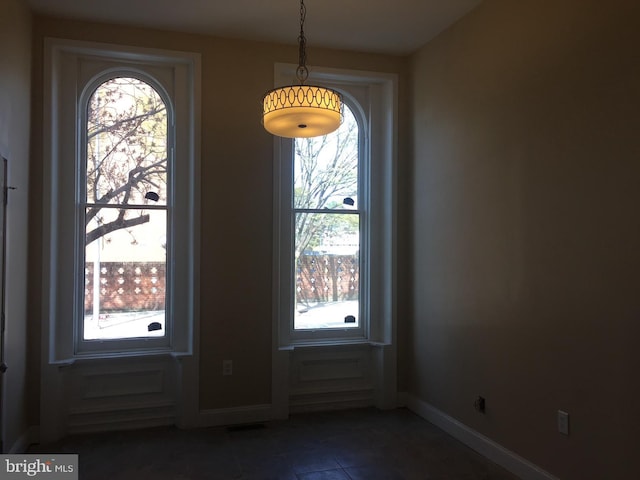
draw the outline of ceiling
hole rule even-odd
[[[53,16],[205,34],[216,36],[295,44],[299,29],[299,0],[49,0],[25,0],[34,12]],[[309,47],[313,46],[402,55],[412,53],[479,4],[482,0],[306,0],[307,15],[305,25],[305,32]]]

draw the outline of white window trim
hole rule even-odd
[[[199,287],[199,174],[200,60],[197,54],[56,39],[45,39],[45,52],[43,159],[43,345],[45,357],[50,364],[68,364],[80,358],[133,356],[165,353],[180,356],[193,354],[197,327]],[[73,275],[78,247],[68,247],[69,241],[76,242],[74,213],[79,178],[75,161],[82,150],[81,137],[76,132],[81,117],[77,110],[80,93],[65,87],[65,80],[79,78],[81,61],[94,61],[125,65],[133,70],[138,66],[151,74],[164,88],[171,83],[169,95],[175,106],[175,158],[180,167],[174,178],[175,198],[173,232],[180,232],[173,244],[174,262],[173,320],[166,345],[158,345],[153,342],[120,340],[103,342],[104,348],[82,349],[79,342],[74,298],[82,281]],[[174,78],[168,83],[159,78],[168,73]],[[83,85],[90,85],[91,80],[77,80]]]
[[[361,146],[366,146],[363,155],[369,155],[369,166],[363,173],[369,176],[361,193],[368,196],[367,211],[377,212],[372,217],[365,212],[369,233],[364,239],[370,243],[362,248],[368,256],[362,263],[368,271],[368,285],[363,283],[361,294],[367,304],[361,310],[365,315],[358,329],[303,331],[294,331],[292,315],[292,287],[290,249],[290,201],[291,169],[284,164],[291,161],[293,153],[293,140],[274,136],[274,250],[273,305],[274,347],[279,350],[287,350],[298,347],[366,343],[377,345],[392,345],[395,336],[396,258],[395,248],[396,240],[396,210],[397,104],[397,76],[393,74],[314,67],[310,72],[309,83],[330,87],[339,91],[354,103],[366,111],[358,112],[352,107],[357,118],[366,120],[361,126]],[[277,63],[275,67],[274,87],[295,83],[296,65]]]

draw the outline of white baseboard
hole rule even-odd
[[[434,407],[430,404],[408,394],[401,394],[406,400],[406,406],[411,410],[479,453],[524,480],[559,480],[558,478],[518,455]]]
[[[198,427],[206,427],[245,424],[264,422],[268,421],[272,419],[272,406],[269,404],[262,404],[258,405],[252,405],[239,407],[218,409],[200,410],[198,417]]]
[[[39,427],[33,426],[27,429],[13,445],[9,448],[7,453],[12,454],[21,454],[26,453],[30,445],[35,444],[39,442]]]

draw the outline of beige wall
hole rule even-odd
[[[272,224],[272,164],[273,138],[263,130],[260,121],[262,94],[273,86],[273,62],[297,62],[297,47],[221,39],[211,37],[82,23],[37,17],[35,21],[34,52],[35,83],[34,91],[39,98],[41,90],[42,40],[47,36],[196,52],[202,54],[202,138],[201,301],[201,357],[200,408],[209,409],[271,403]],[[310,45],[308,51],[310,65],[397,73],[404,75],[408,63],[405,58],[315,49]],[[39,139],[34,140],[34,183],[39,182],[42,169]],[[233,359],[234,375],[222,377],[222,359]],[[34,231],[40,229],[41,207],[35,202],[32,213]],[[32,270],[40,269],[40,244],[32,249]],[[39,306],[35,306],[32,315],[33,324],[37,327]],[[33,124],[36,132],[41,130],[40,113]],[[33,198],[40,198],[39,184],[33,193]],[[36,111],[42,107],[38,98]]]
[[[409,332],[410,392],[564,480],[640,478],[637,450],[640,349],[640,61],[640,3],[633,1],[591,1],[485,0],[482,6],[412,56],[413,134],[413,318]],[[571,436],[565,437],[556,432],[556,412],[560,408],[571,414]],[[474,412],[473,401],[479,393],[487,398],[486,416]]]
[[[0,155],[8,159],[8,184],[16,189],[10,191],[7,210],[6,265],[6,302],[5,361],[9,368],[4,376],[2,430],[0,437],[4,442],[4,449],[8,450],[14,447],[27,431],[27,309],[27,237],[29,176],[30,78],[31,42],[31,16],[21,0],[3,0],[0,4]]]

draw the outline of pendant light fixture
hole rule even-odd
[[[342,98],[340,93],[325,87],[304,84],[310,74],[306,66],[306,39],[304,33],[304,23],[306,15],[304,0],[300,0],[300,33],[298,38],[299,48],[299,63],[295,73],[300,85],[284,86],[268,91],[263,98],[263,124],[265,129],[274,135],[290,138],[320,136],[333,132],[340,126],[342,119]]]

